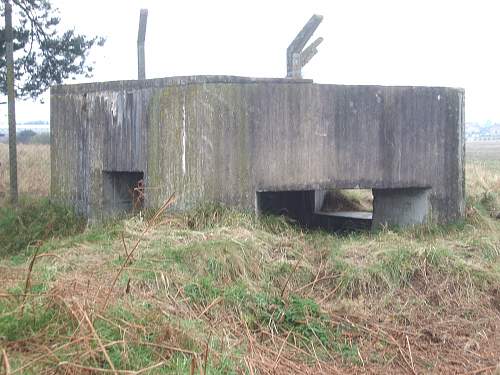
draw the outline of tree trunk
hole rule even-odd
[[[8,98],[8,112],[9,134],[9,158],[10,180],[10,202],[17,205],[18,199],[17,172],[16,130],[15,109],[14,69],[13,48],[12,12],[12,8],[10,0],[5,0],[5,23],[6,45],[7,90]]]

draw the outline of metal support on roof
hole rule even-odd
[[[137,44],[138,68],[138,79],[140,80],[146,78],[145,67],[145,50],[144,46],[145,42],[145,38],[147,22],[148,10],[146,9],[140,9],[140,16],[138,33]]]
[[[305,49],[303,49],[323,19],[323,16],[319,15],[313,15],[294,39],[287,49],[287,78],[302,78],[301,70],[312,58],[318,51],[317,48],[324,38],[319,37]]]

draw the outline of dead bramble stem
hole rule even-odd
[[[110,358],[108,353],[99,336],[95,330],[95,329],[92,323],[84,309],[79,305],[78,306],[82,313],[84,318],[90,329],[95,338],[103,353],[112,370],[115,375],[117,374],[117,372],[111,359]]]
[[[5,372],[6,375],[10,375],[11,374],[10,369],[10,364],[5,349],[2,349],[2,357],[3,365]]]
[[[112,282],[107,295],[104,301],[103,311],[105,310],[109,302],[111,294],[119,277],[125,268],[128,264],[134,253],[143,239],[145,234],[149,232],[157,223],[158,218],[163,214],[165,210],[173,204],[176,199],[174,192],[163,204],[156,212],[152,218],[148,222],[145,229],[142,232],[139,238],[134,245],[128,252],[127,256],[125,260],[122,264],[120,268]]]
[[[288,277],[283,286],[280,295],[282,299],[284,294],[284,293],[289,282],[291,278],[296,271],[299,265],[303,259],[304,257],[304,253],[301,258],[297,260],[297,261],[292,271],[288,276]]]
[[[31,276],[35,261],[37,257],[40,247],[41,243],[37,243],[35,253],[32,258],[28,267],[28,271],[25,283],[25,286],[23,296],[23,301],[21,305],[20,311],[22,316],[24,312],[24,308],[26,300],[27,295],[31,286]]]

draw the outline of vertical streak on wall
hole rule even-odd
[[[182,113],[182,171],[184,177],[186,173],[186,90],[184,86],[183,91]]]
[[[459,208],[458,207],[459,215],[461,216],[465,215],[465,150],[465,110],[465,93],[460,93],[459,91],[458,95],[459,99],[459,105],[457,109],[459,114],[458,139],[460,149],[458,155],[459,156],[458,161],[459,172],[458,177],[459,185],[460,189],[458,195],[461,199],[458,200]]]

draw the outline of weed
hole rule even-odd
[[[373,273],[377,275],[383,279],[387,285],[400,287],[398,286],[408,285],[418,268],[415,262],[415,254],[409,248],[401,248],[385,252],[381,257],[382,257],[381,261],[375,265]]]
[[[358,353],[358,346],[350,338],[352,335],[357,333],[355,329],[349,324],[341,323],[335,327],[333,334],[334,338],[333,343],[333,350],[341,355],[342,359],[349,362],[356,364],[360,364],[360,359]]]
[[[271,297],[265,294],[259,294],[256,299],[256,313],[257,320],[261,325],[275,327],[281,333],[294,332],[301,340],[301,346],[307,346],[309,341],[319,340],[324,345],[329,345],[330,330],[328,320],[320,311],[319,305],[314,300],[292,295],[287,300],[277,297]]]
[[[214,286],[213,280],[209,277],[202,277],[195,281],[188,284],[184,287],[184,292],[186,295],[190,299],[192,303],[205,304],[212,302],[213,300],[221,295],[221,290]]]
[[[223,294],[225,304],[231,307],[237,308],[241,310],[245,309],[247,304],[252,300],[251,295],[247,287],[241,281],[233,284],[224,289]]]

